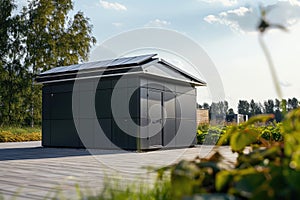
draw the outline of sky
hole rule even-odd
[[[288,28],[288,32],[277,30],[271,30],[264,34],[263,38],[270,51],[276,70],[284,98],[296,97],[300,100],[300,22],[300,0],[284,0],[280,1],[274,0],[265,1],[251,0],[159,0],[74,0],[74,12],[83,11],[93,25],[93,33],[97,40],[97,44],[91,53],[91,60],[97,58],[97,47],[104,42],[125,32],[143,28],[154,27],[175,31],[189,38],[202,47],[213,62],[220,77],[224,88],[225,99],[229,102],[230,107],[236,109],[238,100],[248,100],[263,101],[269,99],[275,99],[277,96],[268,65],[258,41],[257,25],[261,16],[260,7],[264,7],[267,11],[266,17],[269,22],[283,25]],[[198,103],[211,102],[213,92],[201,87],[198,91]]]

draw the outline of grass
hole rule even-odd
[[[127,200],[163,200],[172,199],[171,196],[171,185],[170,181],[157,181],[153,187],[144,184],[140,185],[135,184],[131,185],[128,186],[123,189],[121,189],[120,185],[113,184],[113,185],[109,184],[105,187],[104,188],[101,193],[94,196],[90,196],[86,197],[79,195],[80,199],[84,199],[95,200],[93,199],[102,200],[112,200],[116,199]]]
[[[0,127],[0,142],[18,142],[33,141],[37,141],[41,140],[41,128],[39,127]]]
[[[76,200],[169,200],[173,199],[172,196],[171,183],[169,179],[157,179],[154,184],[155,185],[143,183],[139,182],[141,181],[126,183],[121,181],[113,178],[107,178],[106,176],[103,187],[100,191],[93,191],[92,188],[85,188],[76,184],[75,187],[75,192],[72,196],[66,196],[63,191],[58,188],[58,191],[53,194],[49,192],[48,196],[45,196],[45,199]]]

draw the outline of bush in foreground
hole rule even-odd
[[[228,162],[217,152],[210,157],[205,159],[197,158],[192,161],[181,161],[177,164],[164,168],[165,171],[171,171],[171,194],[173,199],[266,199],[297,199],[300,195],[300,186],[299,182],[300,178],[300,108],[288,114],[281,126],[280,132],[282,139],[277,135],[273,136],[256,128],[254,128],[256,124],[261,124],[266,122],[275,116],[269,115],[264,115],[251,119],[240,126],[232,126],[220,139],[219,144],[222,144],[224,140],[229,140],[232,151],[238,153],[237,162],[233,164]],[[251,151],[245,153],[245,147]],[[266,140],[266,133],[270,136]]]

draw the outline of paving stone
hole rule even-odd
[[[104,182],[115,179],[120,181],[121,184],[137,183],[137,181],[144,183],[153,184],[156,177],[155,173],[147,170],[146,167],[151,166],[158,167],[168,165],[177,162],[182,159],[192,160],[197,156],[203,157],[214,151],[214,146],[198,146],[194,148],[154,151],[139,153],[114,150],[95,150],[56,148],[43,148],[40,141],[37,142],[11,143],[0,143],[0,193],[6,199],[11,199],[12,197],[17,196],[16,200],[31,199],[45,199],[45,197],[51,198],[58,194],[71,199],[76,194],[75,185],[78,184],[80,188],[89,194],[101,191]],[[220,151],[230,162],[235,162],[237,155],[232,153],[228,147],[220,147]]]

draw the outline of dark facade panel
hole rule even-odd
[[[51,120],[43,120],[42,123],[42,146],[51,146]]]
[[[50,85],[43,85],[42,90],[42,94],[47,94],[52,92],[52,86]]]
[[[50,102],[51,100],[51,119],[73,119],[72,108],[72,92],[68,92],[58,93],[53,92],[52,94],[51,92]]]
[[[191,146],[195,144],[196,144],[196,122],[195,120],[191,120],[177,119],[176,122],[177,129],[176,132],[176,139],[175,143],[177,147],[184,147]]]
[[[112,119],[96,119],[94,122],[95,137],[94,146],[96,148],[109,149],[113,148],[112,141]]]
[[[97,90],[96,94],[95,95],[95,106],[97,117],[102,119],[112,118],[111,105],[111,97],[112,89],[105,89],[103,90]]]
[[[73,90],[74,83],[72,82],[66,82],[62,84],[53,84],[51,87],[51,93],[59,93],[72,92]]]
[[[51,119],[51,103],[52,105],[51,100],[51,93],[43,93],[42,98],[42,114],[43,120],[47,120]]]
[[[91,119],[96,118],[96,115],[95,106],[93,106],[93,104],[95,101],[95,92],[93,91],[80,91],[79,98],[79,118],[87,119]]]
[[[127,98],[129,103],[128,108],[129,106],[129,113],[131,118],[139,118],[140,116],[140,89],[138,88],[128,88],[127,91]]]
[[[175,118],[176,116],[176,94],[171,92],[164,92],[163,95],[164,101],[163,103],[165,111],[164,114],[165,115],[164,118]]]
[[[94,124],[95,120],[93,119],[80,119],[79,122],[79,131],[78,129],[79,143],[80,147],[91,148],[95,148],[95,143],[94,145],[95,139],[95,129]]]
[[[68,120],[53,120],[55,119],[51,120],[51,146],[58,147],[76,147],[76,148],[80,147],[79,144],[79,137],[76,130],[74,122],[72,119]]]
[[[140,88],[140,118],[142,118],[147,119],[148,117],[148,89],[146,88]]]
[[[112,98],[111,102],[112,114],[113,118],[124,118],[129,117],[128,106],[127,92],[127,88],[123,88],[125,89],[114,89],[112,92],[112,94],[111,98]]]
[[[176,118],[179,119],[196,119],[196,97],[191,95],[181,94],[177,94],[176,99]]]
[[[95,79],[88,79],[86,80],[80,80],[79,83],[79,90],[82,91],[95,91],[96,87],[96,83]]]
[[[97,90],[104,89],[111,89],[112,87],[112,79],[104,78],[100,78],[102,79],[96,79],[95,81],[95,85]]]
[[[149,89],[148,92],[148,99],[149,125],[149,130],[148,128],[149,134],[149,144],[150,148],[153,147],[162,147],[163,143],[162,132],[163,126],[162,122],[163,124],[162,96],[162,91]]]
[[[133,76],[128,76],[127,80],[127,84],[128,88],[139,88],[140,86],[140,81],[139,77]]]
[[[112,88],[117,89],[121,89],[129,87],[127,86],[128,80],[126,77],[122,77],[120,78],[116,78],[112,80]]]
[[[149,137],[150,139],[148,130],[149,120],[146,118],[141,118],[140,121],[140,131],[139,129],[140,137],[140,142],[139,140],[140,149],[149,149]]]
[[[130,119],[118,118],[117,118],[113,120],[112,129],[112,143],[119,148],[125,149],[136,150],[137,148],[137,138],[127,133],[130,133],[130,131],[135,131],[134,135],[136,135],[136,131],[137,133],[138,129],[129,128],[127,121]]]
[[[167,118],[164,120],[163,135],[163,146],[171,147],[176,147],[175,139],[176,135],[176,119],[174,118]]]

